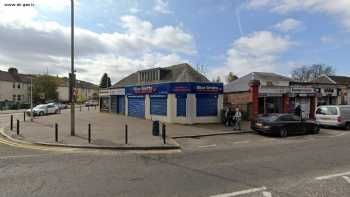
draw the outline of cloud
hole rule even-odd
[[[341,23],[347,31],[350,31],[350,0],[249,0],[247,6],[249,8],[255,9],[262,8],[266,8],[270,9],[270,11],[282,14],[286,14],[290,12],[298,11],[315,12],[324,13],[331,16]]]
[[[154,0],[154,5],[153,10],[159,13],[164,14],[171,14],[173,13],[170,9],[168,4],[169,3],[164,0]]]
[[[281,64],[278,61],[279,56],[283,53],[287,51],[293,44],[287,37],[282,37],[274,34],[268,31],[258,31],[260,32],[255,32],[245,37],[241,37],[233,42],[231,48],[227,51],[226,56],[226,62],[223,67],[212,70],[213,77],[220,76],[224,78],[230,71],[241,76],[249,73],[254,71],[275,72]]]
[[[326,44],[333,43],[335,42],[335,38],[332,36],[322,36],[320,39],[321,42]]]
[[[120,18],[120,25],[125,30],[121,32],[103,33],[97,33],[87,29],[76,27],[75,32],[75,37],[76,67],[81,71],[86,71],[77,75],[83,79],[88,79],[94,82],[98,82],[100,76],[103,72],[114,71],[110,74],[114,80],[124,77],[126,73],[136,71],[139,67],[154,66],[164,66],[185,61],[180,54],[191,55],[197,53],[192,35],[183,31],[181,27],[171,26],[166,26],[154,27],[151,22],[142,20],[137,17],[128,15]],[[70,59],[70,28],[53,21],[34,20],[38,13],[34,10],[30,11],[21,14],[27,16],[23,18],[14,16],[9,20],[5,20],[0,17],[0,64],[2,68],[10,66],[14,66],[19,68],[20,72],[35,73],[43,73],[48,67],[50,73],[62,75],[66,76],[69,71]],[[0,16],[4,13],[0,12]]]
[[[302,26],[302,22],[298,20],[292,18],[288,18],[274,25],[274,28],[282,32],[289,32],[287,31],[295,30],[301,27]]]

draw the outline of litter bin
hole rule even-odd
[[[153,121],[153,123],[152,132],[153,136],[159,136],[160,134],[160,122],[158,121]]]

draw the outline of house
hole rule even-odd
[[[211,83],[207,78],[195,70],[188,64],[185,63],[161,68],[156,68],[138,71],[129,75],[115,84],[109,90],[100,90],[101,104],[101,109],[105,109],[110,112],[124,114],[128,116],[143,118],[151,120],[159,120],[163,122],[188,124],[199,123],[221,122],[220,115],[223,105],[223,83]]]
[[[98,99],[99,87],[96,85],[92,83],[80,80],[76,80],[76,84],[75,85],[77,92],[76,91],[77,97],[77,101],[84,101],[92,99],[96,100]],[[58,81],[58,85],[59,84],[57,89],[59,101],[64,102],[69,102],[69,79],[65,77],[61,78],[57,77]]]
[[[0,69],[0,102],[7,101],[26,102],[30,102],[30,90],[30,82],[31,77],[30,75],[20,74],[16,68],[9,68],[7,72],[5,71],[1,71]]]

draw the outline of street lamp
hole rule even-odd
[[[31,102],[31,113],[30,111],[31,117],[31,122],[33,122],[33,83],[32,79],[33,81],[33,76],[31,76],[31,84],[30,88],[31,94],[31,100],[30,98]]]
[[[71,75],[70,80],[71,80],[70,84],[71,104],[71,136],[74,136],[75,134],[75,90],[75,79],[74,60],[74,0],[71,0]]]

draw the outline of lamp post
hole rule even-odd
[[[31,76],[31,86],[30,87],[31,91],[30,89],[31,93],[31,100],[30,98],[31,102],[31,107],[30,105],[31,109],[31,113],[30,111],[31,117],[31,122],[33,122],[33,81],[32,83],[33,76]]]
[[[75,134],[75,90],[75,79],[74,60],[74,0],[71,0],[71,79],[70,77],[71,83],[70,89],[71,97],[71,136],[74,136]]]

